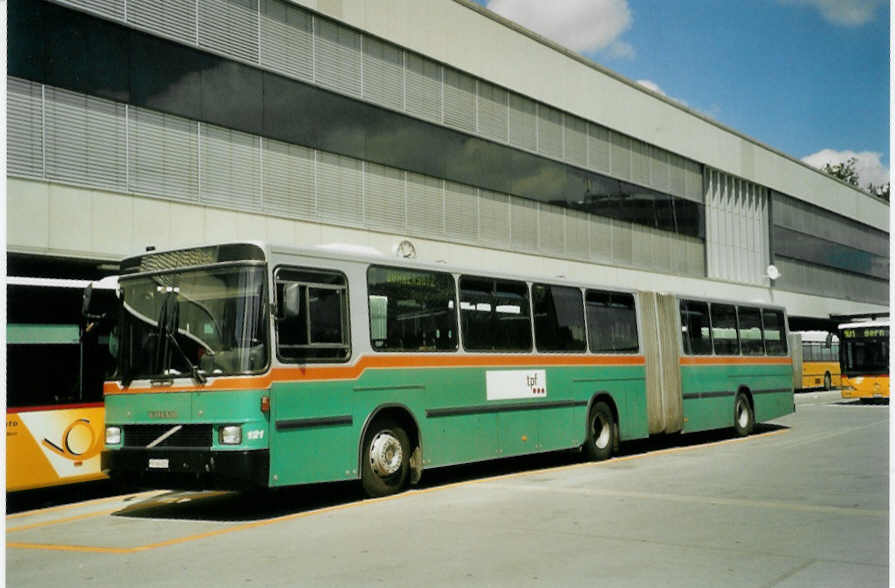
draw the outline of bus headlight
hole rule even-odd
[[[242,441],[242,430],[240,425],[236,425],[234,426],[225,426],[220,428],[220,443],[226,445],[239,445]]]
[[[105,441],[106,445],[117,445],[121,443],[121,428],[116,426],[108,426],[105,430]]]

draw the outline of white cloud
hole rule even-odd
[[[874,18],[877,7],[885,5],[886,0],[781,0],[785,3],[808,5],[818,9],[824,18],[829,22],[836,25],[855,27],[865,24]]]
[[[822,169],[827,162],[834,165],[845,162],[852,157],[856,160],[855,169],[858,175],[860,184],[863,189],[869,183],[879,185],[889,182],[889,170],[881,161],[882,153],[868,151],[856,152],[849,150],[839,151],[831,149],[824,149],[816,153],[803,157],[802,161],[815,168]]]
[[[565,0],[550,2],[543,0],[488,0],[487,8],[515,22],[574,51],[585,53],[608,49],[616,56],[633,57],[633,49],[629,44],[618,41],[619,36],[631,27],[631,13],[626,0]]]
[[[679,103],[685,106],[687,106],[686,102],[675,97],[669,95],[659,86],[655,82],[646,79],[636,80],[636,83],[654,92],[666,97]]]

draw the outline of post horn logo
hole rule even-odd
[[[102,437],[97,435],[90,423],[90,419],[80,418],[70,424],[64,431],[59,445],[45,438],[42,440],[42,445],[59,456],[72,461],[82,461],[90,458],[100,453],[103,443]]]

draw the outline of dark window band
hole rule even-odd
[[[704,392],[683,394],[683,399],[686,400],[699,399],[714,398],[734,396],[736,392],[730,391],[714,391],[710,392]],[[791,389],[783,388],[775,388],[777,389],[750,390],[750,392],[753,396],[766,394],[787,393],[791,391]]]
[[[281,430],[300,429],[305,428],[352,425],[353,423],[353,417],[350,415],[343,416],[323,417],[312,418],[281,420],[276,421],[276,429]]]
[[[52,3],[14,0],[9,4],[8,75],[105,98],[392,167],[689,236],[705,238],[705,205],[628,183],[407,116],[257,68],[195,49]]]
[[[565,408],[583,406],[587,405],[587,401],[554,401],[550,402],[538,402],[534,403],[530,402],[495,405],[482,405],[459,407],[436,409],[426,409],[426,415],[429,418],[483,414],[535,410],[554,408]]]

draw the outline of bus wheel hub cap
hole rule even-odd
[[[374,472],[381,477],[389,476],[395,473],[400,469],[403,459],[403,453],[400,441],[388,432],[381,432],[372,440],[369,459]]]
[[[595,439],[595,443],[598,448],[603,449],[608,445],[610,437],[610,428],[609,423],[604,421],[602,418],[598,417],[594,423]]]

